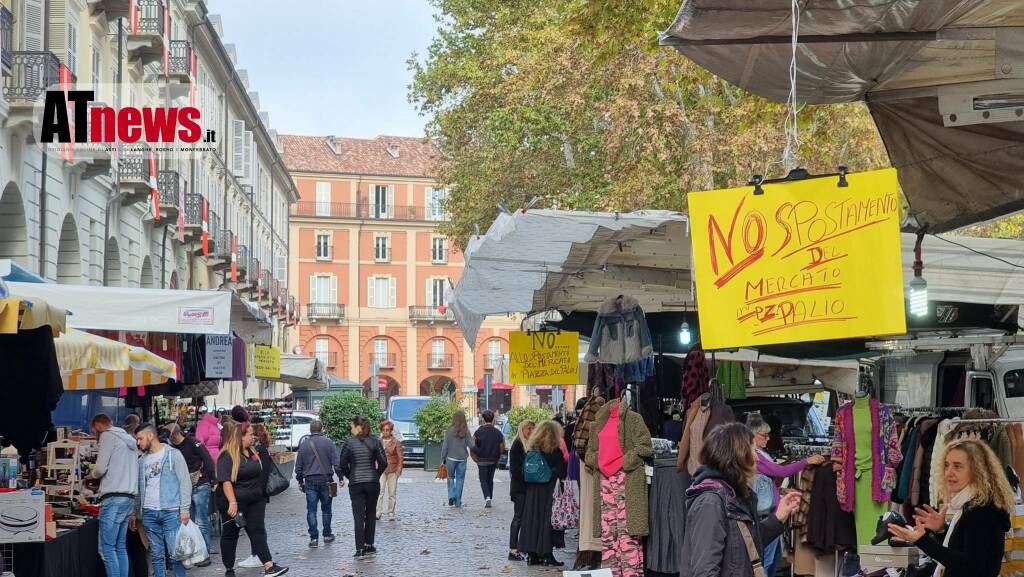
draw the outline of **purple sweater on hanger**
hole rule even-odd
[[[756,450],[757,458],[757,472],[773,479],[781,479],[795,474],[805,469],[808,465],[807,460],[801,460],[785,465],[778,464],[766,453],[760,449]],[[773,498],[773,505],[777,505],[780,500],[780,493],[777,485],[773,482],[772,484]]]

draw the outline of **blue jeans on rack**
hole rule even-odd
[[[448,459],[447,462],[448,473],[447,486],[449,499],[454,499],[456,507],[462,507],[462,499],[467,462],[458,460]]]

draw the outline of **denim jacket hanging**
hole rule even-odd
[[[643,310],[635,298],[624,296],[620,296],[604,302],[600,307],[591,338],[589,349],[585,359],[589,363],[597,362],[617,364],[636,362],[653,354],[652,340]]]

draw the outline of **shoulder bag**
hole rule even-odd
[[[737,527],[744,542],[745,546],[753,571],[754,577],[768,577],[763,565],[761,555],[755,544],[751,533],[747,524],[740,520],[735,520]]]
[[[332,498],[337,495],[338,485],[333,479],[333,475],[324,467],[321,458],[315,445],[311,439],[306,442],[311,444],[311,448],[323,474],[329,480],[327,484],[328,496]]]
[[[283,493],[290,485],[290,481],[282,474],[277,465],[271,458],[269,461],[269,469],[265,488],[266,494],[270,497]],[[261,463],[262,466],[262,458]]]

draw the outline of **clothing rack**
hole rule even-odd
[[[831,445],[817,445],[795,444],[784,445],[787,454],[792,456],[803,457],[809,456],[817,454],[830,455],[831,453]]]
[[[968,419],[960,419],[955,422],[960,423],[1024,423],[1024,417],[1013,417],[1009,418],[990,418]]]
[[[890,405],[890,409],[894,409],[897,413],[962,413],[979,409],[976,407],[939,407],[935,406],[925,407],[903,407],[899,405]]]

